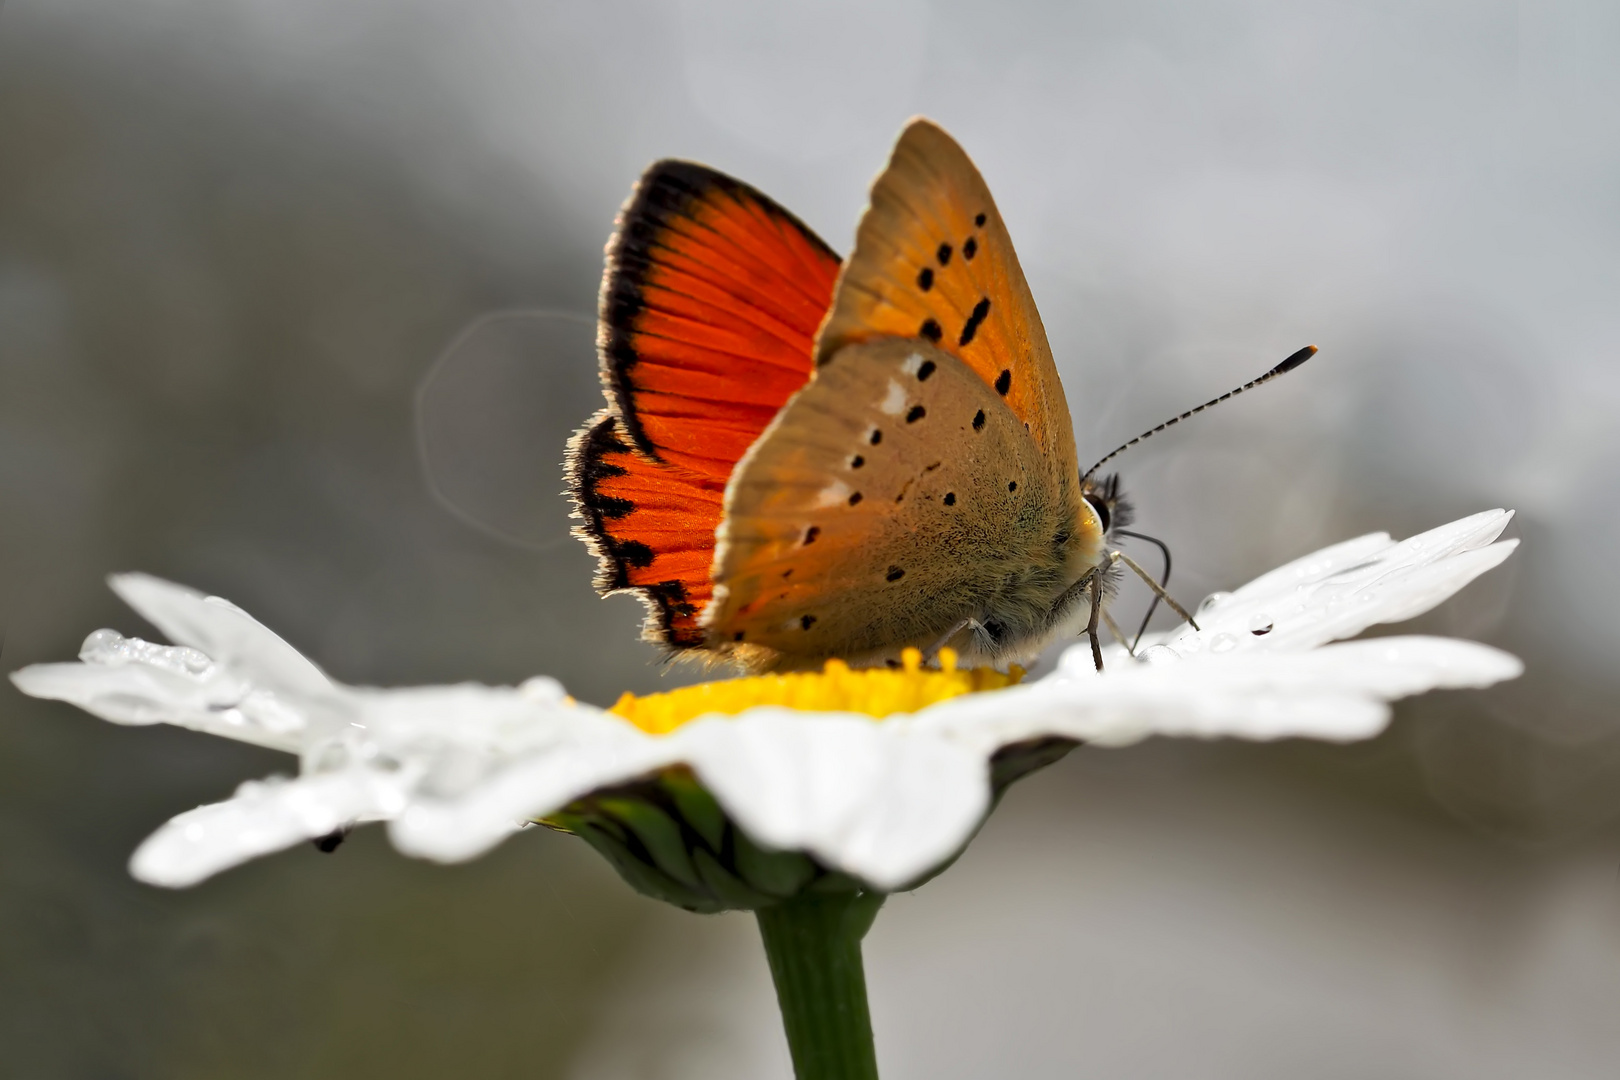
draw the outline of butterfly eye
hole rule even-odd
[[[1111,526],[1111,516],[1107,500],[1088,494],[1086,500],[1098,517],[1102,531],[1106,534]]]

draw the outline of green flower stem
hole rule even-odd
[[[885,899],[883,894],[867,892],[804,892],[791,899],[758,909],[756,913],[777,994],[797,1080],[878,1080],[860,944]]]

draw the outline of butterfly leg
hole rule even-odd
[[[1101,614],[1102,621],[1119,643],[1127,649],[1128,654],[1134,657],[1134,649],[1132,644],[1123,634],[1120,628],[1105,609]]]
[[[1145,582],[1159,599],[1167,604],[1195,630],[1199,628],[1194,618],[1165,591],[1155,578],[1135,561],[1121,551],[1114,551],[1109,554],[1109,563],[1122,562]]]
[[[933,644],[923,651],[925,661],[934,662],[938,654],[948,643],[965,630],[976,636],[984,632],[986,627],[975,618],[969,617],[963,619],[942,636]]]
[[[1097,628],[1102,609],[1102,575],[1094,570],[1090,576],[1091,602],[1090,613],[1086,631],[1090,644],[1096,670],[1101,673],[1104,669],[1099,637]]]

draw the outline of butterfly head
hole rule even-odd
[[[1082,495],[1085,503],[1096,519],[1097,528],[1106,540],[1111,540],[1114,531],[1130,525],[1134,517],[1134,509],[1130,501],[1121,491],[1119,474],[1110,474],[1104,477],[1090,477],[1082,479]]]

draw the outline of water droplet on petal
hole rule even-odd
[[[1238,641],[1235,636],[1227,632],[1222,632],[1215,635],[1211,642],[1210,647],[1211,652],[1217,654],[1229,652],[1237,647]]]
[[[1212,610],[1231,596],[1230,592],[1216,592],[1207,596],[1200,604],[1195,614],[1202,615]]]
[[[79,652],[79,659],[87,663],[99,663],[104,664],[117,662],[125,639],[116,631],[103,628],[92,632],[84,641]]]
[[[1136,655],[1137,662],[1148,664],[1158,664],[1176,662],[1180,656],[1171,648],[1163,644],[1151,646]]]
[[[1255,636],[1262,636],[1271,632],[1274,627],[1272,616],[1266,612],[1260,612],[1251,617],[1248,623],[1248,631]]]
[[[155,645],[138,638],[126,637],[110,629],[100,629],[90,634],[81,646],[79,657],[83,662],[104,665],[119,665],[137,663],[191,675],[205,675],[212,666],[211,660],[202,652],[188,647]]]

